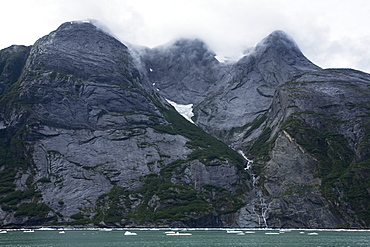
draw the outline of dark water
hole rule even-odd
[[[228,246],[232,247],[239,246],[262,246],[267,247],[271,246],[284,247],[317,247],[336,246],[334,247],[363,246],[370,246],[370,231],[309,231],[296,230],[281,232],[277,230],[253,230],[255,233],[244,233],[252,230],[243,230],[244,235],[238,235],[235,233],[226,233],[226,230],[188,230],[185,232],[193,234],[190,236],[167,236],[164,230],[129,230],[138,234],[135,236],[124,236],[124,230],[115,230],[108,232],[96,230],[66,230],[62,235],[58,230],[50,231],[36,231],[32,233],[25,233],[22,231],[9,231],[0,235],[0,246],[45,247],[75,247],[79,246],[98,247],[108,246],[110,247],[119,246],[132,247],[136,246],[143,247],[156,246],[165,247],[200,246],[204,247],[211,246]],[[314,232],[318,235],[310,235]],[[276,233],[274,234],[265,234],[267,233]]]

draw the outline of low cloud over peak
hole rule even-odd
[[[293,37],[304,54],[315,63],[323,67],[348,67],[366,71],[370,71],[370,52],[367,48],[370,35],[365,23],[369,23],[370,19],[368,12],[370,8],[370,3],[362,0],[354,0],[350,2],[329,0],[324,2],[317,0],[306,2],[287,0],[268,1],[236,0],[228,1],[208,0],[201,1],[193,0],[168,1],[164,0],[153,1],[143,0],[113,0],[108,2],[100,0],[82,0],[78,1],[66,0],[57,0],[53,1],[35,0],[31,2],[26,0],[19,0],[2,3],[4,12],[0,17],[2,36],[0,43],[0,49],[15,44],[31,45],[40,37],[54,30],[63,22],[74,20],[96,19],[110,30],[113,35],[122,41],[144,46],[153,47],[164,44],[171,40],[181,37],[190,38],[198,38],[205,41],[216,53],[228,57],[241,57],[245,51],[249,51],[262,39],[275,30],[283,30]]]

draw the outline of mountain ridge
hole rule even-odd
[[[321,69],[306,58],[292,39],[282,31],[273,32],[257,45],[254,52],[235,63],[221,63],[215,58],[216,54],[202,41],[182,39],[163,46],[150,49],[125,45],[103,30],[87,22],[68,22],[38,41],[31,47],[11,47],[0,52],[0,86],[4,88],[0,96],[0,131],[1,135],[0,170],[0,223],[4,227],[29,225],[56,224],[112,226],[271,227],[321,228],[350,227],[368,227],[369,183],[369,105],[370,75],[353,70]],[[193,104],[194,125],[179,115],[166,99],[182,104]]]

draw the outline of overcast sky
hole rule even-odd
[[[134,44],[152,47],[166,43],[178,37],[201,38],[217,53],[234,57],[240,54],[244,50],[254,46],[271,32],[278,29],[285,31],[293,38],[306,56],[314,63],[324,68],[333,67],[352,68],[370,72],[370,1],[365,0],[206,0],[1,0],[0,29],[0,50],[13,44],[31,45],[39,38],[51,32],[64,22],[74,20],[95,19],[103,23],[123,42],[127,41]]]

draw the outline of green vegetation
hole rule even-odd
[[[14,182],[15,176],[16,175],[14,170],[8,169],[7,169],[0,172],[0,195],[2,195],[14,191],[16,186],[15,186]],[[0,148],[0,152],[2,151]]]
[[[311,115],[322,115],[322,116],[325,114],[314,112],[316,111],[303,111],[299,112],[296,112],[292,114],[295,115],[304,115],[302,114]]]
[[[203,192],[203,196],[207,198],[211,198],[210,203],[217,214],[225,214],[234,213],[238,210],[245,205],[245,204],[241,198],[241,195],[245,194],[243,192],[245,191],[240,191],[240,194],[231,195],[226,189],[222,187],[209,184],[206,184],[202,186]]]
[[[75,220],[68,224],[73,225],[84,225],[88,224],[92,222],[89,216],[89,214],[84,213],[81,212],[77,213],[73,215],[71,215],[71,219]]]
[[[188,161],[179,159],[170,163],[163,168],[161,169],[160,173],[162,177],[167,178],[171,178],[172,176],[172,174],[175,170],[177,168],[182,167],[180,166]]]
[[[151,127],[157,131],[175,135],[176,134],[181,135],[189,139],[187,146],[195,151],[189,156],[188,161],[197,159],[204,163],[209,165],[211,160],[218,159],[228,159],[241,170],[243,169],[243,158],[236,152],[226,145],[226,144],[212,136],[207,133],[199,127],[191,123],[184,118],[173,108],[168,109],[160,106],[160,108],[167,121],[172,124],[168,125],[158,125]]]
[[[14,78],[10,78],[13,84],[8,84],[0,100],[0,110],[8,116],[13,111],[22,113],[23,121],[19,122],[20,126],[16,129],[9,128],[1,133],[0,138],[0,194],[1,196],[0,203],[2,210],[15,212],[15,217],[22,216],[34,217],[36,216],[43,219],[36,221],[39,223],[54,219],[47,219],[47,215],[51,209],[44,204],[37,202],[40,200],[41,194],[35,191],[32,169],[30,169],[33,165],[31,155],[32,150],[26,142],[27,134],[26,119],[28,115],[28,108],[24,105],[18,97],[18,91],[19,83],[18,78],[20,74],[14,74]],[[26,183],[27,189],[23,190],[16,190],[15,183],[16,177],[19,177],[19,173],[22,174],[29,173]],[[14,64],[19,70],[23,66],[20,61],[24,58],[14,57]],[[43,178],[39,182],[43,183],[48,182],[47,178]],[[4,67],[12,65],[9,64]]]
[[[3,61],[0,61],[0,81],[6,81],[7,83],[7,87],[6,89],[10,87],[11,85],[17,81],[20,76],[30,50],[30,47],[21,47],[18,52],[13,55],[7,59]],[[3,92],[0,92],[0,96],[1,94]],[[8,90],[3,90],[6,91]]]
[[[26,132],[24,127],[22,127],[12,136],[8,137],[4,136],[0,137],[0,166],[2,170],[0,173],[0,196],[1,194],[0,204],[2,209],[8,211],[17,210],[17,207],[24,201],[34,200],[37,201],[41,195],[36,192],[32,183],[34,175],[30,174],[26,182],[28,189],[22,191],[16,189],[14,182],[16,179],[17,172],[25,172],[31,164],[31,160],[29,154],[26,150],[30,151],[25,141],[23,141]]]
[[[169,125],[157,125],[151,126],[155,131],[175,135],[181,135],[189,139],[186,145],[194,151],[185,159],[179,159],[172,162],[162,168],[160,174],[151,174],[143,178],[143,186],[134,191],[130,191],[118,186],[114,186],[109,193],[101,195],[97,201],[97,205],[96,214],[93,221],[96,225],[101,222],[110,223],[115,223],[132,219],[140,223],[151,222],[155,223],[187,220],[197,218],[215,213],[225,214],[235,212],[243,206],[244,204],[239,195],[233,195],[224,188],[212,185],[206,185],[199,191],[195,190],[192,185],[174,184],[170,179],[176,174],[180,175],[185,168],[184,164],[194,160],[199,160],[207,165],[218,165],[225,160],[228,159],[242,171],[244,163],[241,156],[222,142],[203,131],[202,129],[186,120],[173,108],[168,109],[163,107],[158,101],[157,103]],[[149,145],[144,142],[138,144],[139,148],[144,148]],[[161,158],[169,158],[169,155],[161,155]],[[240,194],[244,193],[241,189]]]
[[[222,187],[209,184],[205,184],[201,187],[204,187],[202,188],[210,192],[227,192],[227,190],[226,189]]]
[[[277,136],[277,135],[271,137],[272,132],[271,128],[267,127],[262,132],[251,144],[245,147],[245,149],[247,153],[255,158],[255,161],[253,165],[253,169],[257,174],[261,173],[267,161],[270,160],[270,151],[272,150],[276,140]]]
[[[245,139],[249,136],[250,136],[253,131],[257,129],[266,121],[267,117],[266,115],[261,115],[263,116],[258,117],[251,122],[251,123],[247,125],[250,126],[250,127],[245,134],[244,133],[243,139]]]
[[[319,106],[319,108],[324,109],[329,108],[341,106],[338,104],[330,104],[328,105]]]
[[[339,181],[343,185],[342,188],[344,192],[344,196],[343,200],[351,205],[352,208],[368,226],[370,223],[370,198],[368,189],[370,188],[370,159],[351,165],[341,176]]]
[[[129,192],[123,188],[115,185],[112,188],[109,193],[104,194],[99,196],[97,200],[97,212],[93,220],[94,224],[99,224],[100,222],[111,223],[120,222],[124,217],[127,213],[130,208],[132,202],[129,198]]]
[[[319,160],[317,168],[317,175],[321,178],[328,181],[339,177],[340,173],[347,168],[354,158],[354,152],[349,148],[345,138],[341,135],[336,133],[319,131],[312,128],[302,121],[296,118],[292,117],[286,121],[283,127],[290,135],[294,137],[297,142],[316,158]]]
[[[214,209],[211,204],[204,199],[201,193],[197,192],[193,187],[187,185],[173,184],[168,180],[153,174],[147,176],[142,187],[135,191],[131,192],[133,195],[141,199],[140,205],[133,211],[125,216],[125,218],[133,218],[137,220],[141,223],[150,222],[167,222],[190,219],[200,217],[212,213]]]
[[[14,191],[8,194],[2,198],[0,199],[0,203],[6,203],[9,205],[15,205],[19,203],[21,201],[27,199],[31,199],[35,197],[39,197],[40,196],[37,192],[36,194],[33,188],[30,188],[24,191],[19,191],[21,190]]]
[[[209,213],[212,209],[206,201],[198,197],[197,192],[191,186],[175,184],[172,183],[166,179],[153,174],[147,176],[142,187],[130,193],[134,196],[141,199],[141,203],[136,209],[125,216],[125,218],[133,218],[142,223],[147,222],[172,221],[187,219],[204,215]]]
[[[253,156],[262,161],[267,161],[270,159],[269,154],[270,150],[271,151],[277,137],[278,136],[271,137],[272,132],[271,128],[267,127],[265,127],[262,131],[262,133],[256,139],[252,141],[250,145],[245,148],[248,154],[252,155]],[[258,117],[252,121],[249,125],[250,127],[244,135],[244,139],[248,137],[252,134],[252,132],[261,127],[264,122],[266,121],[267,117],[266,115],[261,115],[263,116]],[[254,168],[258,168],[258,164],[256,163],[255,162]]]
[[[51,210],[47,205],[43,203],[38,203],[32,202],[30,203],[21,203],[18,208],[18,209],[15,214],[16,218],[18,216],[27,216],[29,217],[38,216],[41,218],[47,218],[47,215]]]
[[[276,136],[274,137],[270,140],[272,131],[270,128],[266,128],[256,140],[255,139],[253,143],[251,146],[247,147],[248,151],[248,153],[256,157],[258,157],[264,161],[266,161],[270,159],[269,154],[269,150],[270,152],[276,139]]]
[[[231,195],[229,191],[222,187],[211,185],[205,185],[198,191],[189,185],[179,184],[174,184],[167,178],[154,174],[150,174],[145,177],[143,181],[143,186],[138,189],[133,191],[129,191],[119,186],[114,186],[109,193],[104,194],[99,197],[97,201],[97,213],[94,218],[93,222],[98,225],[100,222],[111,223],[118,223],[124,220],[134,220],[140,224],[151,223],[165,223],[193,219],[215,213],[222,214],[226,214],[235,212],[245,205],[239,195]]]
[[[332,200],[337,199],[343,208],[347,208],[356,213],[360,220],[362,220],[366,225],[370,225],[370,198],[368,189],[370,188],[370,160],[366,160],[361,162],[352,164],[346,169],[342,171],[338,179],[331,181],[324,187],[326,193],[330,195]],[[339,213],[343,210],[339,207],[334,207],[335,212]]]
[[[296,141],[300,145],[318,160],[316,170],[316,175],[323,180],[320,189],[324,196],[331,202],[337,202],[332,204],[332,210],[338,214],[342,214],[343,210],[348,207],[341,203],[348,203],[353,211],[368,225],[370,222],[370,199],[368,189],[370,186],[370,160],[363,161],[359,163],[354,163],[355,154],[348,146],[347,142],[343,135],[336,133],[326,131],[320,131],[312,128],[307,124],[301,120],[292,116],[285,123],[283,127]]]
[[[51,180],[48,178],[44,177],[40,179],[36,182],[43,183],[51,183]]]

